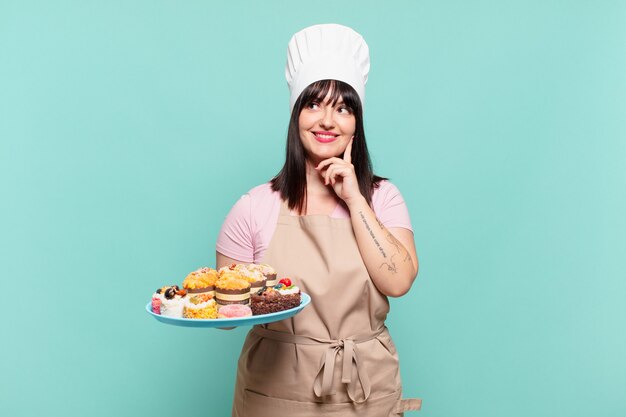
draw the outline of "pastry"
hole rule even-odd
[[[242,266],[237,269],[243,279],[247,280],[251,284],[250,293],[256,292],[268,284],[266,284],[267,279],[259,269],[252,267],[255,265],[251,264],[247,266]]]
[[[226,278],[220,278],[216,283],[216,300],[219,305],[238,304],[249,304],[250,296],[250,284],[247,280],[230,276]]]
[[[218,318],[239,318],[243,317],[252,316],[252,311],[250,307],[246,305],[238,304],[231,304],[229,305],[221,306],[218,311]]]
[[[253,269],[260,271],[265,277],[267,281],[265,285],[269,286],[273,286],[277,284],[277,274],[273,267],[267,264],[251,264],[247,267]]]
[[[187,298],[183,311],[183,318],[202,319],[213,319],[217,318],[217,307],[216,302],[213,298],[213,296],[207,293],[201,293]]]
[[[186,300],[186,290],[182,289],[182,291],[177,285],[166,287],[166,289],[162,292],[165,297],[161,300],[160,313],[161,315],[175,318],[179,318],[183,317],[183,310]]]
[[[301,292],[299,288],[291,283],[289,277],[279,280],[279,284],[273,287],[267,287],[250,296],[250,304],[253,314],[256,315],[273,313],[294,308],[299,306],[301,302]]]
[[[187,291],[191,295],[207,293],[214,297],[215,295],[215,283],[218,278],[218,273],[216,270],[206,267],[204,267],[190,273],[183,282],[183,286]]]

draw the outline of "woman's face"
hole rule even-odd
[[[324,159],[337,156],[341,157],[349,142],[354,136],[356,125],[356,120],[350,109],[345,106],[341,97],[333,106],[328,101],[331,91],[322,102],[314,102],[302,109],[299,118],[299,132],[302,143],[307,153],[307,159],[316,165]]]

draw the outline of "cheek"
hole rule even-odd
[[[352,121],[346,121],[343,125],[343,129],[344,133],[351,136],[354,135],[354,134],[356,130],[356,124],[355,120],[350,120]]]
[[[315,119],[315,118],[309,115],[308,115],[304,112],[302,112],[299,117],[298,120],[298,124],[299,130],[306,130],[310,128],[313,123],[314,125]]]

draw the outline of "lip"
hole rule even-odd
[[[337,139],[339,135],[333,132],[321,131],[315,131],[313,132],[312,132],[314,137],[318,142],[323,143],[328,143],[333,142]]]

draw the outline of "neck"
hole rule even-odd
[[[308,160],[306,162],[307,195],[312,196],[319,196],[323,197],[328,196],[335,196],[334,191],[330,185],[325,185],[323,177],[320,174],[315,168],[316,164]]]

